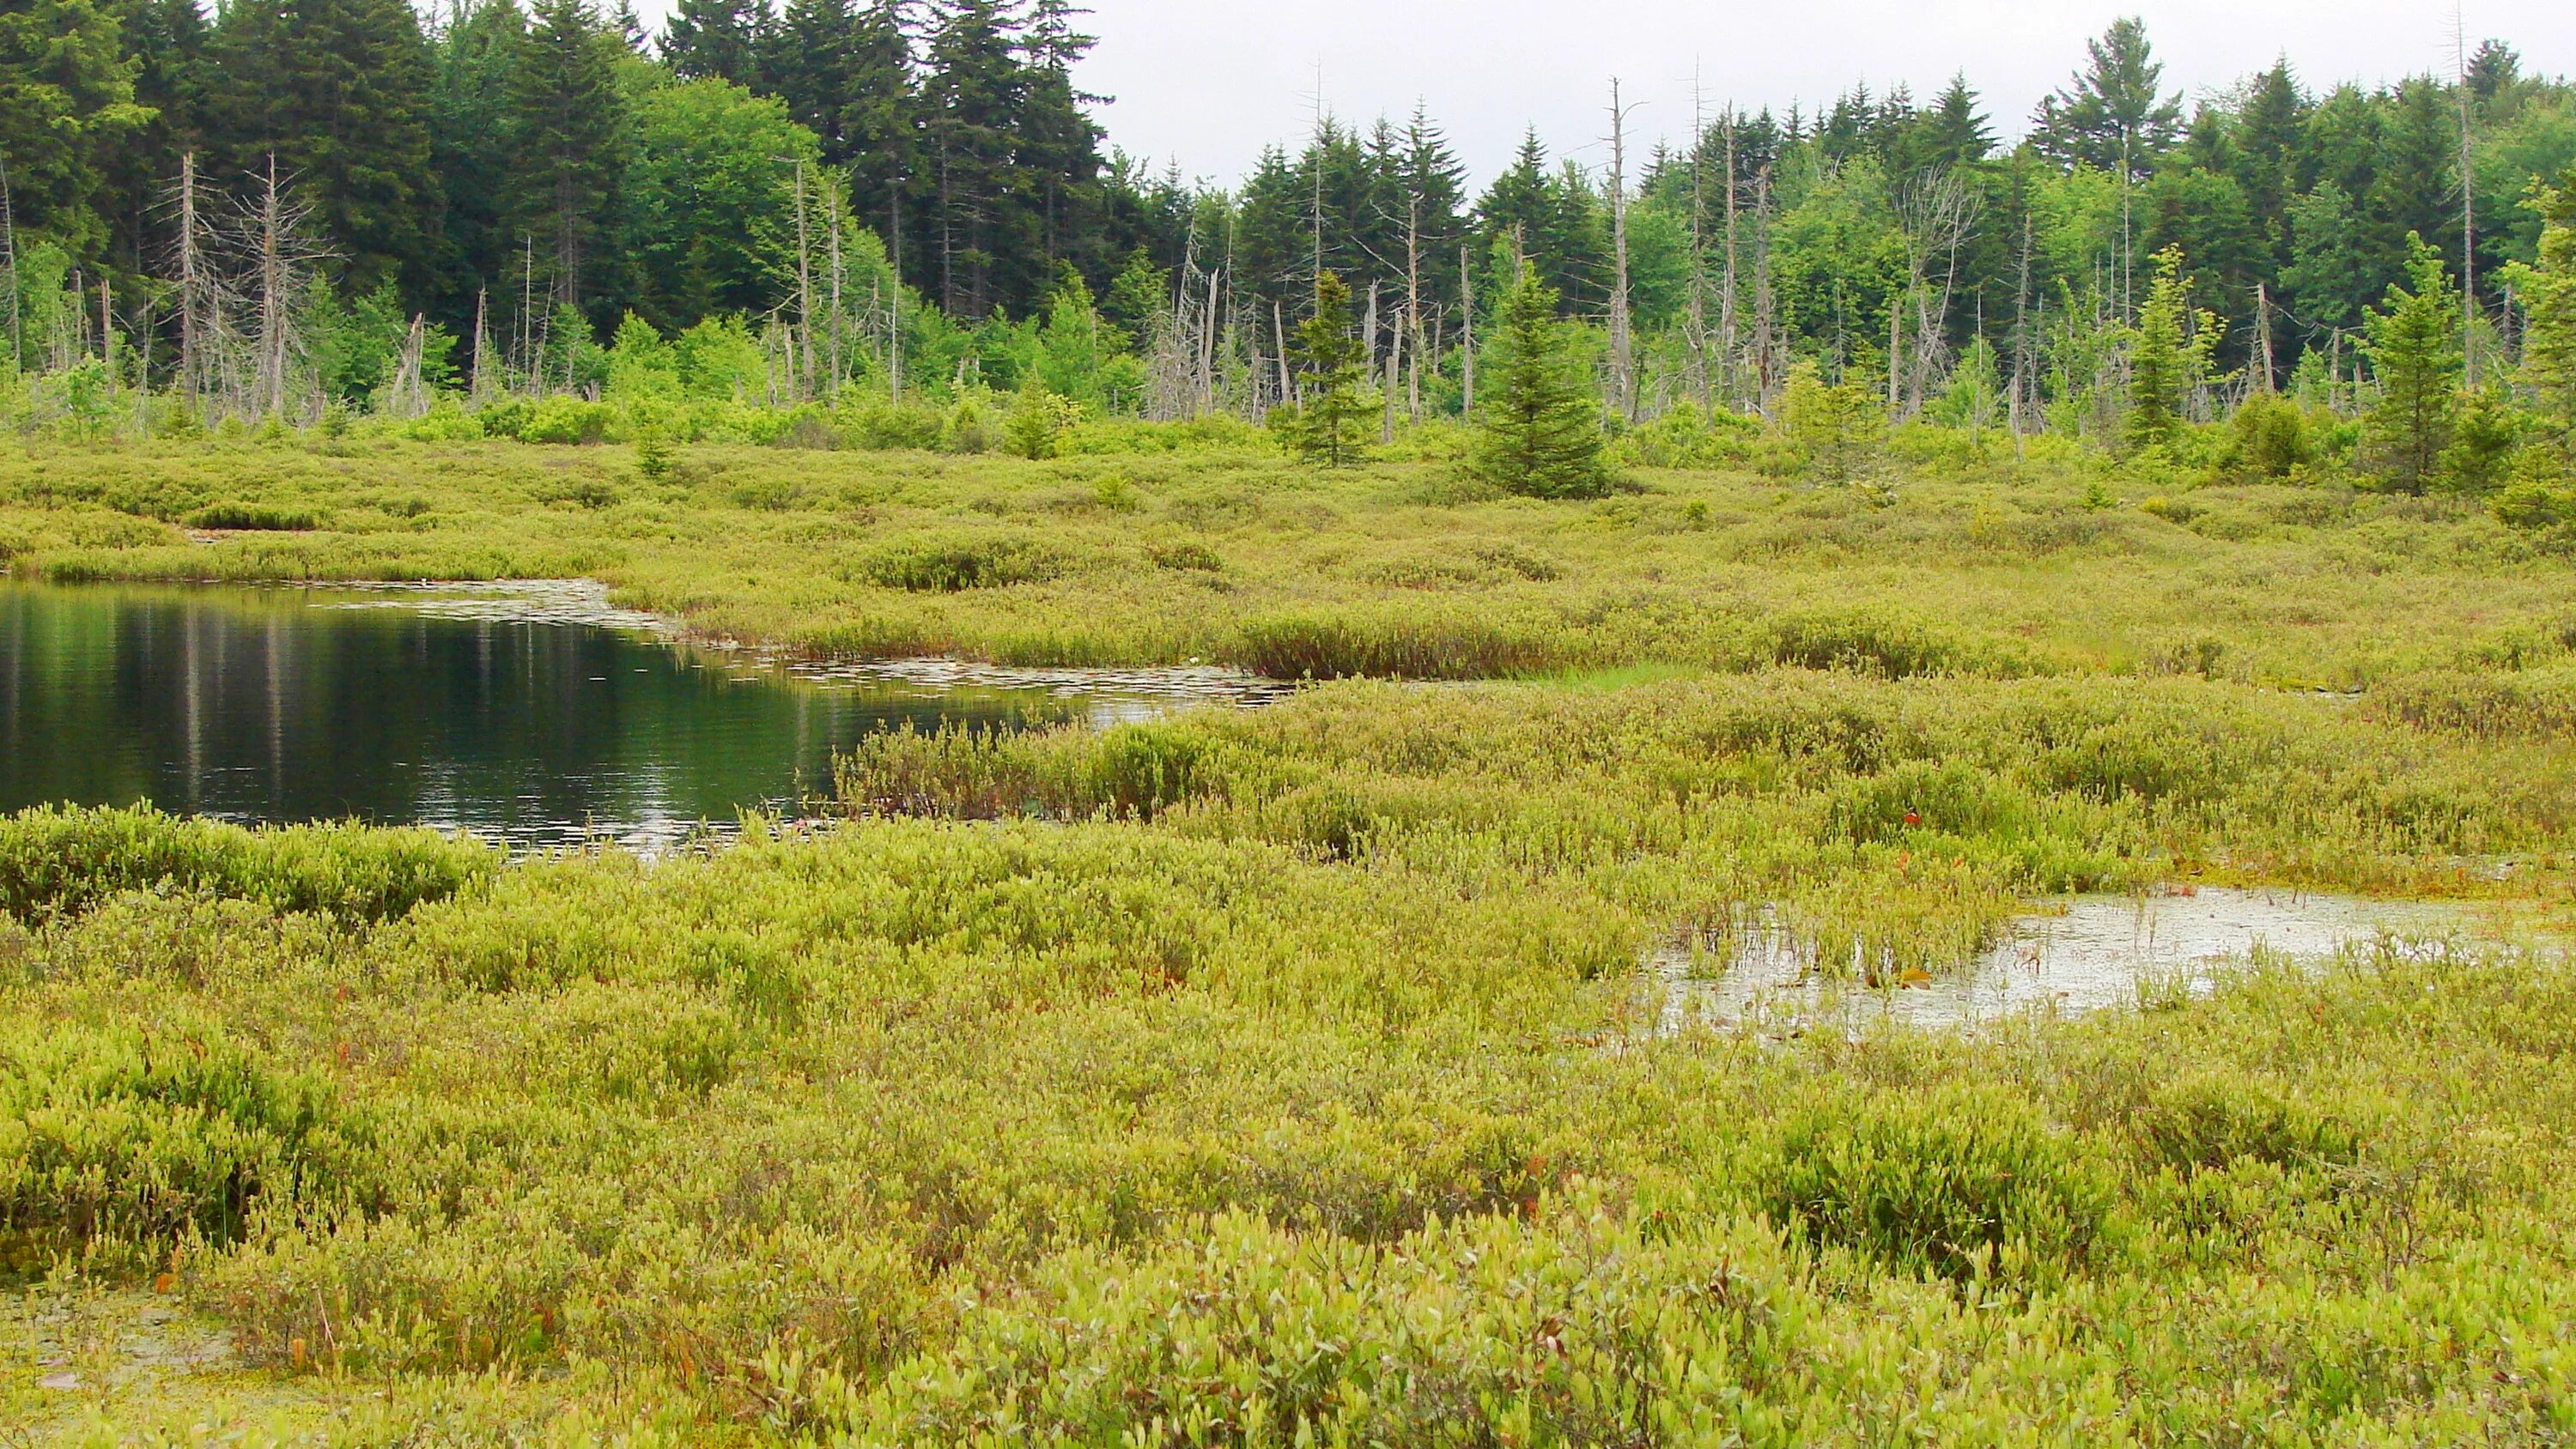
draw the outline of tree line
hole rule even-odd
[[[1163,416],[1264,412],[1306,399],[1327,275],[1347,300],[1355,377],[1393,425],[1474,408],[1480,340],[1531,276],[1588,332],[1596,387],[1614,428],[1691,409],[1777,416],[1798,379],[1865,389],[1888,421],[1962,413],[2022,430],[2123,436],[2135,407],[2135,345],[2161,277],[2193,360],[2179,413],[2204,420],[2253,395],[2288,390],[2351,409],[2374,386],[2369,313],[2437,257],[2457,303],[2463,385],[2502,375],[2522,349],[2529,310],[2514,281],[2541,259],[2534,186],[2576,165],[2576,87],[2529,74],[2501,41],[2463,50],[2451,72],[2378,87],[2307,85],[2287,60],[2185,108],[2137,21],[2114,23],[2010,146],[1964,76],[1928,100],[1864,88],[1786,115],[1706,102],[1682,139],[1645,143],[1610,88],[1589,165],[1531,136],[1480,190],[1427,114],[1353,125],[1328,114],[1233,185],[1190,181],[1109,150],[1074,70],[1094,41],[1064,0],[682,0],[661,35],[583,0],[458,0],[426,19],[403,0],[236,0],[211,17],[193,0],[30,0],[0,18],[0,173],[13,360],[42,371],[94,357],[114,384],[182,387],[284,406],[291,371],[305,399],[418,406],[431,392],[598,391],[617,346],[679,339],[738,395],[796,402],[863,385],[892,395],[1040,385],[1093,407]]]

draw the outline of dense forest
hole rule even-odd
[[[9,329],[20,368],[87,380],[57,400],[164,389],[239,415],[309,422],[333,406],[419,414],[439,395],[588,394],[651,375],[685,391],[767,403],[1041,387],[1098,413],[1259,415],[1306,392],[1312,358],[1296,341],[1329,272],[1345,286],[1366,389],[1394,424],[1473,408],[1478,334],[1530,270],[1588,330],[1606,414],[1615,426],[1674,413],[1773,415],[1802,367],[1890,415],[2112,438],[2132,429],[2140,323],[2161,316],[2173,355],[2146,363],[2178,418],[2206,421],[2245,396],[2282,390],[2347,413],[2380,388],[2365,330],[2374,311],[2429,289],[2453,300],[2457,379],[2473,392],[2519,357],[2543,223],[2535,190],[2576,164],[2576,86],[2528,74],[2504,42],[2464,48],[2455,71],[2378,89],[2309,83],[2288,60],[2185,108],[2137,21],[2115,23],[2011,145],[1964,75],[1928,101],[1859,86],[1822,108],[1750,113],[1712,101],[1682,144],[1627,135],[1608,82],[1600,165],[1579,165],[1533,134],[1479,195],[1431,116],[1353,125],[1329,115],[1227,188],[1109,153],[1075,71],[1093,41],[1066,0],[683,0],[660,35],[581,0],[460,0],[428,19],[400,0],[236,0],[211,17],[193,0],[34,0],[0,17],[0,160],[5,160]]]

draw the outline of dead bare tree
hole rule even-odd
[[[1908,264],[1908,297],[1913,315],[1912,357],[1899,373],[1896,325],[1892,308],[1890,372],[1891,421],[1899,421],[1920,410],[1933,382],[1948,361],[1947,324],[1956,288],[1958,253],[1973,230],[1982,208],[1982,197],[1949,171],[1925,171],[1899,189],[1896,208]]]

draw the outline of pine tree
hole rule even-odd
[[[210,125],[224,159],[240,174],[263,171],[270,156],[314,211],[311,225],[339,257],[351,292],[372,292],[380,281],[398,277],[415,296],[425,295],[439,278],[445,200],[433,164],[434,69],[427,41],[407,0],[239,0],[224,10],[211,41],[212,72],[220,81],[209,101]]]
[[[106,239],[96,208],[112,150],[153,118],[134,98],[135,65],[121,54],[114,13],[96,0],[26,0],[0,8],[0,162],[5,162],[15,225],[62,243],[75,257],[91,253]]]
[[[1299,368],[1300,400],[1276,415],[1276,426],[1301,457],[1336,468],[1360,462],[1369,406],[1362,395],[1364,346],[1353,330],[1350,289],[1338,273],[1327,270],[1317,275],[1312,312],[1299,326],[1290,356]]]
[[[209,27],[197,0],[135,0],[122,14],[122,48],[135,65],[134,100],[153,113],[151,120],[111,150],[109,160],[113,213],[107,220],[116,237],[110,251],[120,268],[139,274],[155,269],[168,230],[158,206],[171,179],[180,173],[182,155],[204,145],[206,94],[214,79],[208,55]]]
[[[2364,421],[2367,459],[2391,489],[2421,495],[2436,476],[2443,453],[2449,445],[2458,410],[2462,360],[2458,330],[2460,308],[2439,255],[2418,236],[2410,235],[2410,285],[2391,285],[2382,307],[2367,317],[2365,350],[2380,394]]]
[[[2138,450],[2170,446],[2181,433],[2191,392],[2207,378],[2209,352],[2217,329],[2216,318],[2195,311],[2189,303],[2184,254],[2170,246],[2158,254],[2149,294],[2126,338],[2128,370],[2128,406],[2124,434],[2128,447]]]
[[[929,42],[929,72],[923,84],[923,182],[930,208],[920,224],[932,252],[941,307],[954,316],[980,320],[998,307],[1031,302],[1052,273],[1038,256],[1039,238],[1016,153],[1017,133],[1029,79],[1021,62],[1009,12],[999,0],[950,0]]]
[[[2044,154],[2064,165],[2085,164],[2143,181],[2154,159],[2172,144],[2181,122],[2179,95],[2167,96],[2161,89],[2163,66],[2154,60],[2142,23],[2134,18],[2117,19],[2100,39],[2088,43],[2088,64],[2061,90],[2042,102],[2030,142]]]
[[[603,30],[587,0],[540,0],[511,90],[511,140],[516,159],[511,176],[509,222],[549,260],[548,295],[551,301],[580,308],[593,297],[586,285],[597,252],[611,236],[629,123],[614,68],[623,43]]]
[[[1500,312],[1498,331],[1484,356],[1474,444],[1468,467],[1474,477],[1511,493],[1542,498],[1592,498],[1608,493],[1614,480],[1606,459],[1600,400],[1594,393],[1588,365],[1556,315],[1560,298],[1532,272],[1510,291]]]
[[[2540,187],[2528,205],[2545,220],[2535,264],[2517,265],[2508,275],[2527,317],[2523,341],[2522,380],[2534,398],[2534,412],[2543,437],[2561,451],[2566,462],[2576,465],[2576,184],[2566,188]]]
[[[910,270],[906,281],[923,275],[919,268],[920,249],[904,246],[907,195],[918,195],[919,109],[912,70],[911,39],[905,24],[905,0],[874,0],[856,15],[849,61],[849,89],[842,98],[838,131],[850,184],[850,204],[855,215],[876,229]]]
[[[715,78],[755,87],[763,84],[762,61],[770,46],[771,14],[765,0],[678,0],[665,28],[660,47],[663,58],[682,79]]]
[[[851,156],[844,131],[848,101],[856,89],[860,24],[851,0],[789,0],[759,68],[768,88],[784,100],[793,119],[815,133],[824,159],[832,165],[844,164]]]
[[[1964,74],[1955,75],[1930,108],[1918,113],[1904,129],[1898,142],[1894,168],[1904,175],[1924,171],[1951,171],[1984,159],[1993,151],[1994,137]]]
[[[486,0],[468,11],[440,35],[434,60],[436,71],[432,100],[436,141],[434,164],[449,204],[445,227],[454,273],[449,292],[459,330],[470,335],[472,306],[478,293],[515,269],[522,254],[518,233],[510,226],[508,180],[517,165],[513,138],[513,96],[527,43],[526,17],[514,0]]]

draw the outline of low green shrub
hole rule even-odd
[[[1064,575],[1072,561],[1060,548],[1026,537],[957,534],[909,537],[882,547],[860,559],[855,572],[860,579],[880,586],[918,593],[950,593],[1048,581]]]
[[[2106,1232],[2118,1193],[2111,1171],[2073,1134],[2046,1122],[2025,1096],[1993,1088],[1947,1084],[1919,1094],[1898,1091],[1867,1097],[1844,1093],[1785,1117],[1778,1139],[1779,1163],[1756,1199],[1765,1211],[1809,1241],[1851,1248],[1900,1271],[1929,1273],[1956,1281],[2045,1282],[2082,1266]]]
[[[230,502],[209,505],[189,513],[185,520],[188,527],[206,530],[271,531],[293,532],[313,530],[321,525],[320,515],[312,509],[260,503]]]
[[[493,872],[497,857],[488,847],[422,829],[384,830],[355,825],[321,825],[253,830],[215,821],[174,817],[153,810],[41,807],[0,818],[0,912],[24,921],[80,912],[118,891],[160,889],[258,901],[276,910],[321,912],[356,920],[384,920],[425,901],[445,898]]]

